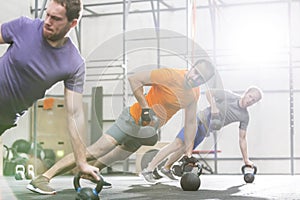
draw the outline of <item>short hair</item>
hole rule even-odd
[[[216,71],[215,72],[215,68],[210,60],[206,59],[201,59],[197,60],[195,64],[192,66],[198,69],[197,70],[201,75],[204,80],[207,81],[210,79],[211,79],[211,77],[215,75]],[[203,65],[200,64],[205,64]]]
[[[251,92],[257,92],[259,94],[259,98],[258,101],[262,99],[263,97],[263,93],[261,89],[259,87],[255,86],[251,86],[247,88],[245,92],[245,94]]]
[[[74,19],[80,19],[82,15],[82,8],[83,10],[82,0],[52,0],[55,2],[62,5],[66,10],[66,15],[69,22],[70,22]]]

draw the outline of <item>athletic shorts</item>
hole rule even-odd
[[[138,136],[138,133],[141,127],[141,126],[137,125],[134,120],[130,114],[129,110],[129,106],[122,111],[122,112],[116,121],[105,133],[111,136],[117,141],[119,145],[124,145],[126,146],[128,151],[133,152],[134,152],[140,147],[143,145],[151,146],[155,145],[158,139],[158,138],[157,134],[151,137],[147,138],[142,138]]]
[[[204,139],[207,135],[207,132],[203,124],[201,123],[200,122],[197,128],[196,137],[195,135],[194,145],[193,149],[195,149]],[[176,137],[177,138],[181,139],[184,143],[184,128],[182,128]]]

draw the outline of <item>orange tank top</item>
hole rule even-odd
[[[174,69],[168,68],[163,68],[151,71],[151,77],[152,85],[146,97],[147,102],[149,106],[153,109],[157,116],[160,120],[161,126],[165,124],[177,111],[186,107],[194,101],[198,101],[200,93],[200,88],[198,87],[190,89],[185,89],[184,76],[187,70]],[[134,103],[130,108],[130,113],[135,120],[137,124],[139,120],[141,113],[141,108],[139,103]]]

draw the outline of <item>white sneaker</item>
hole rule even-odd
[[[160,169],[160,172],[165,176],[172,180],[176,180],[178,179],[174,177],[171,171],[172,170],[168,170],[163,167]]]
[[[156,181],[153,176],[153,172],[151,171],[149,171],[145,168],[146,169],[142,170],[141,175],[144,179],[146,181],[149,183],[154,183],[152,184],[156,183]]]

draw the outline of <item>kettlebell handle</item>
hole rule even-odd
[[[74,187],[76,191],[76,192],[80,192],[81,188],[80,184],[81,174],[82,173],[78,173],[74,176],[73,183]],[[101,176],[99,175],[100,180],[97,182],[96,187],[92,190],[94,191],[98,194],[97,195],[99,194],[103,187],[103,180]]]
[[[247,167],[255,169],[254,170],[253,174],[256,174],[257,170],[257,168],[254,164],[253,167],[250,165],[243,165],[241,169],[242,173],[245,174],[245,168]]]

